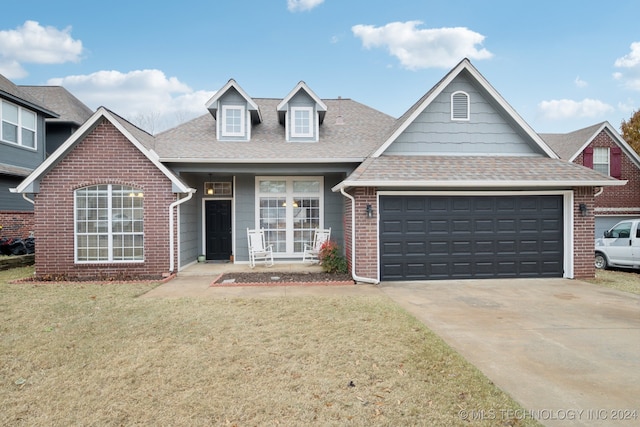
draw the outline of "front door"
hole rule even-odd
[[[211,200],[205,202],[205,221],[206,227],[205,231],[206,241],[206,260],[229,260],[232,253],[232,241],[231,200]]]

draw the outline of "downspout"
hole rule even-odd
[[[604,191],[604,187],[599,187],[599,190],[594,194],[594,198],[600,195]]]
[[[28,198],[26,193],[22,193],[22,197],[28,202],[34,205],[35,205],[35,201],[29,198]]]
[[[170,256],[170,267],[169,269],[170,273],[173,273],[175,269],[174,252],[174,240],[175,242],[174,233],[174,216],[173,212],[175,207],[190,200],[193,196],[196,190],[194,189],[190,189],[185,198],[179,199],[171,204],[169,208],[169,224],[170,234],[169,238]]]
[[[380,282],[376,279],[374,279],[361,277],[356,274],[356,261],[355,234],[356,230],[355,225],[355,198],[344,191],[344,187],[339,188],[343,196],[344,196],[351,200],[352,205],[351,214],[351,231],[352,229],[351,243],[352,249],[351,253],[352,263],[351,261],[352,269],[352,277],[355,281],[360,282],[368,283],[377,285]]]

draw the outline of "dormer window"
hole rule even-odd
[[[469,120],[470,116],[470,107],[469,96],[466,92],[458,91],[451,94],[451,120]]]
[[[313,137],[313,132],[312,119],[313,109],[312,107],[291,107],[292,124],[291,135],[293,137]]]
[[[222,136],[226,136],[241,137],[245,135],[245,109],[243,106],[229,105],[223,105],[222,110]]]

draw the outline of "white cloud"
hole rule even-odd
[[[290,12],[294,12],[305,11],[310,10],[318,6],[324,2],[324,0],[287,0],[287,7]]]
[[[488,59],[494,55],[484,48],[479,47],[486,37],[464,27],[429,29],[421,29],[415,28],[423,23],[419,21],[408,21],[406,22],[393,22],[381,27],[376,27],[372,25],[356,25],[352,27],[353,34],[361,39],[364,47],[368,49],[382,47],[386,47],[390,54],[398,58],[403,67],[412,70],[435,67],[449,68],[455,65],[464,58],[475,59]]]
[[[578,118],[593,118],[602,116],[613,111],[613,107],[601,101],[587,98],[581,101],[576,101],[564,99],[558,100],[543,101],[538,104],[538,109],[544,118],[556,120]]]
[[[579,88],[582,88],[588,86],[588,83],[584,80],[581,79],[580,76],[577,76],[574,81],[575,85]]]
[[[181,82],[175,77],[168,77],[160,70],[137,70],[126,73],[115,71],[101,71],[86,75],[78,75],[61,78],[50,79],[46,84],[63,86],[91,108],[95,109],[100,106],[105,106],[116,113],[151,132],[157,132],[173,126],[189,119],[206,113],[205,103],[214,93],[210,91],[194,91],[187,85]],[[151,117],[154,123],[141,123],[141,118],[148,122]]]
[[[633,90],[640,90],[640,42],[633,42],[630,46],[631,51],[626,55],[618,59],[614,62],[614,66],[623,70],[613,73],[614,79],[622,81],[625,86]]]
[[[59,64],[67,62],[79,62],[83,49],[82,42],[71,37],[71,26],[62,30],[49,26],[43,27],[38,22],[28,20],[21,26],[13,30],[0,31],[0,72],[8,78],[14,78],[23,77],[27,74],[22,65],[26,63],[45,64]]]

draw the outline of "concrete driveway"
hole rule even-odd
[[[524,414],[496,414],[498,426],[502,417],[511,418],[534,417],[547,426],[611,425],[630,426],[640,425],[640,296],[603,288],[576,280],[560,279],[430,281],[426,282],[392,282],[379,285],[382,291],[418,318],[501,388],[528,410]],[[477,408],[478,413],[469,415],[478,417],[489,408]]]

